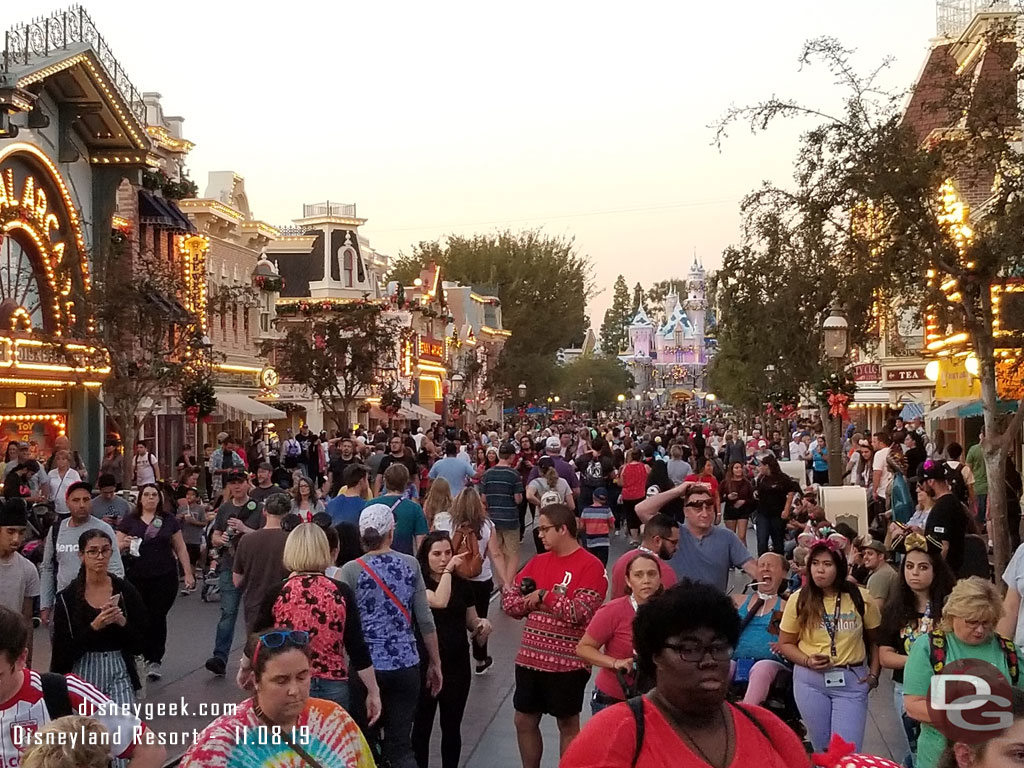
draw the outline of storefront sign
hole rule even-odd
[[[419,341],[419,359],[424,360],[428,360],[440,363],[444,358],[444,342],[435,339],[426,337],[421,337]]]
[[[867,363],[854,366],[853,371],[853,379],[857,382],[877,382],[881,380],[881,365],[874,363]]]
[[[925,372],[925,367],[889,369],[885,371],[885,380],[889,383],[912,383],[928,381]]]

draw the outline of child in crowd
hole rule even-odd
[[[608,495],[607,488],[599,487],[593,490],[593,504],[583,509],[580,516],[581,529],[585,536],[585,547],[587,551],[596,556],[603,564],[607,565],[609,553],[610,535],[615,528],[615,517],[607,505]]]

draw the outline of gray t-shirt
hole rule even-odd
[[[727,590],[730,571],[734,567],[738,568],[754,558],[735,534],[726,528],[712,527],[707,535],[699,539],[692,534],[687,524],[679,526],[680,533],[678,550],[669,563],[679,580],[686,579],[711,585],[723,591]]]
[[[33,598],[40,595],[40,579],[35,565],[23,557],[20,553],[14,552],[10,558],[0,560],[0,605],[22,614],[25,598]]]
[[[102,520],[90,516],[87,520],[76,526],[72,526],[70,517],[60,520],[55,549],[52,531],[48,531],[45,541],[45,549],[40,569],[41,587],[41,608],[52,608],[56,594],[66,588],[78,575],[81,564],[78,552],[79,537],[88,530],[99,529],[109,536],[113,546],[113,552],[108,565],[109,572],[123,578],[125,574],[124,568],[115,533],[112,527]],[[53,575],[56,567],[56,581]]]
[[[178,513],[184,513],[184,519],[180,520],[181,530],[185,544],[201,545],[206,523],[206,506],[200,502],[189,506],[182,506],[178,507]],[[193,525],[190,520],[200,521],[204,525]]]
[[[115,525],[128,514],[132,511],[132,505],[122,497],[116,494],[108,501],[99,495],[92,498],[91,505],[91,514],[95,517],[102,519],[109,517],[115,518]]]
[[[249,499],[241,508],[228,500],[218,508],[213,530],[228,533],[228,520],[233,517],[241,519],[246,526],[255,530],[261,528],[264,523],[262,512],[263,504]],[[231,570],[233,566],[233,559],[240,536],[235,534],[230,536],[230,545],[226,547],[220,560],[221,566],[225,570]]]
[[[676,487],[683,482],[688,475],[692,474],[692,469],[689,463],[682,459],[670,459],[667,463],[667,471],[670,479]]]

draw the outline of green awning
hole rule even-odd
[[[957,414],[959,418],[966,418],[977,417],[983,415],[983,407],[981,399],[974,402],[969,403],[959,408]],[[1014,400],[997,400],[997,411],[1000,414],[1013,413],[1017,412],[1018,401]]]

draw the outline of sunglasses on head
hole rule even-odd
[[[295,630],[287,631],[276,630],[259,636],[253,654],[252,665],[255,667],[259,651],[261,647],[265,647],[269,649],[275,649],[280,648],[287,643],[295,647],[304,647],[309,645],[309,633],[305,631],[299,631]]]

